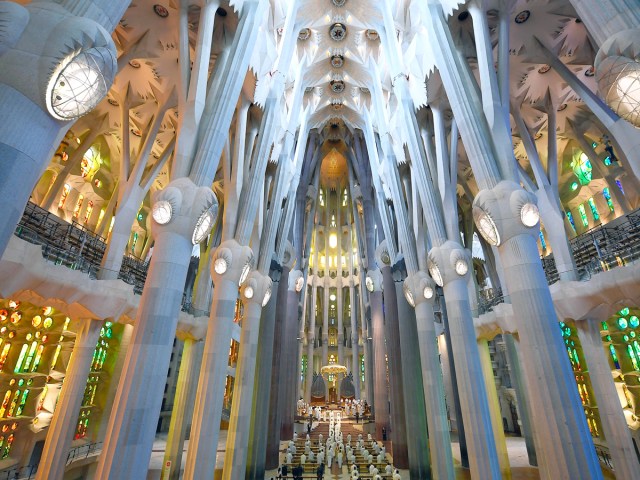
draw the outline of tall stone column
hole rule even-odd
[[[573,378],[573,374],[561,336],[557,334],[557,319],[550,292],[538,254],[536,243],[539,226],[539,217],[534,195],[524,191],[514,182],[502,181],[493,188],[480,191],[474,201],[474,217],[485,219],[480,230],[487,240],[497,246],[502,261],[506,283],[515,312],[514,321],[520,337],[521,362],[531,406],[539,465],[543,476],[558,476],[568,478],[601,478],[602,474],[585,417],[582,405]]]
[[[4,2],[0,7],[0,15],[3,21],[3,39],[0,48],[0,118],[9,119],[0,125],[0,170],[3,174],[0,181],[0,256],[4,252],[28,201],[32,191],[51,159],[54,152],[73,121],[94,108],[106,95],[113,81],[117,68],[117,53],[110,34],[129,4],[131,0],[115,0],[99,6],[88,0],[70,1],[34,1],[25,7],[13,2]],[[96,76],[95,94],[84,97],[75,97],[73,89],[92,88],[88,85],[66,84],[61,76],[79,64],[91,65],[91,73]]]
[[[342,276],[341,268],[339,268],[338,275],[337,298],[337,324],[338,333],[337,337],[338,345],[338,363],[345,366],[344,349],[343,317],[343,306],[344,304],[343,299]],[[341,380],[338,380],[337,385],[337,398],[339,403],[341,397]],[[341,264],[340,255],[338,255],[338,263]]]
[[[153,197],[153,206],[164,207],[166,215],[157,217],[162,223],[152,220],[152,231],[155,241],[154,251],[136,318],[133,336],[128,351],[105,438],[105,442],[97,470],[97,477],[103,479],[142,478],[146,476],[162,400],[164,386],[177,326],[183,292],[193,245],[192,240],[197,223],[205,213],[214,221],[215,196],[209,187],[197,187],[189,178],[176,179]]]
[[[240,245],[234,240],[225,240],[211,255],[211,274],[214,285],[214,290],[208,328],[204,346],[203,359],[200,371],[186,466],[184,475],[185,479],[213,478],[214,474],[220,427],[219,415],[222,410],[228,360],[228,355],[239,285],[243,283],[253,264],[253,253],[249,247]]]
[[[197,377],[197,370],[201,356],[201,348],[202,344],[189,335],[182,335],[183,346],[182,357],[180,364],[173,409],[170,424],[163,463],[165,467],[170,462],[169,476],[165,476],[164,466],[161,474],[162,480],[178,480],[180,476],[184,441],[191,411],[190,404],[194,399],[194,395],[190,395],[194,390],[193,385]]]
[[[251,442],[249,435],[253,407],[255,376],[261,313],[263,306],[267,304],[271,296],[271,281],[269,277],[262,274],[257,271],[252,271],[244,282],[241,290],[242,300],[245,305],[245,316],[243,320],[238,363],[236,369],[236,374],[234,386],[234,396],[232,404],[227,440],[223,474],[222,478],[226,480],[244,478],[247,470],[248,449]]]
[[[391,403],[391,439],[393,443],[393,455],[394,463],[397,467],[405,469],[410,467],[406,423],[404,381],[399,323],[398,316],[398,305],[395,286],[389,265],[382,262],[381,272],[383,279],[383,290],[384,302],[383,306],[387,352],[387,359],[389,375],[389,395]]]
[[[491,360],[488,343],[486,339],[481,339],[478,339],[478,346],[482,368],[483,377],[485,381],[493,430],[494,439],[502,473],[502,479],[511,479],[511,472],[502,419]]]
[[[72,443],[79,414],[96,345],[100,337],[101,321],[87,319],[80,321],[75,340],[70,362],[67,368],[64,382],[51,423],[48,428],[44,447],[36,475],[36,479],[43,480],[48,479],[55,480],[62,479],[67,461],[68,452]]]
[[[255,380],[255,403],[250,435],[251,441],[249,447],[246,478],[250,480],[264,480],[265,474],[266,448],[270,410],[269,402],[272,389],[272,367],[276,314],[277,294],[272,296],[266,306],[262,308],[262,315],[260,323],[260,341],[258,345],[258,368]],[[272,290],[277,293],[279,289],[279,280],[273,281]]]
[[[461,459],[461,464],[463,468],[470,468],[468,451],[464,426],[464,419],[462,415],[462,410],[458,386],[455,361],[453,354],[453,349],[449,324],[446,308],[446,304],[442,296],[440,298],[440,305],[444,334],[443,336],[446,349],[446,363],[449,368],[452,395],[451,402],[451,407],[455,410],[456,424],[456,428],[459,444]]]
[[[435,297],[435,283],[423,272],[417,272],[406,279],[404,284],[406,298],[412,300],[415,307],[417,330],[417,338],[419,345],[423,388],[426,407],[431,465],[433,478],[440,479],[454,479],[453,459],[445,399],[443,377],[440,365],[439,353],[437,347],[434,321],[433,304]]]
[[[352,361],[351,371],[354,378],[355,396],[356,400],[361,398],[360,387],[360,373],[359,350],[359,343],[356,313],[357,305],[355,301],[355,289],[353,280],[350,280],[349,289],[350,314],[351,330],[351,339]],[[351,274],[353,273],[353,269],[351,269]]]
[[[283,333],[284,329],[286,312],[286,302],[288,291],[288,281],[291,265],[283,265],[277,295],[277,299],[273,354],[272,375],[270,380],[272,385],[269,403],[269,410],[268,433],[266,448],[267,450],[265,469],[275,469],[279,464],[279,452],[281,433],[282,415],[283,411],[280,404],[284,401],[284,392],[280,381],[281,369],[281,365],[284,360]]]
[[[613,460],[616,478],[640,478],[640,465],[634,449],[630,432],[621,406],[616,388],[611,374],[611,370],[603,347],[599,320],[590,318],[576,323],[580,341],[587,364],[587,369],[596,398],[598,410],[608,447]]]
[[[521,433],[524,438],[528,456],[529,464],[533,466],[537,466],[536,448],[534,442],[533,427],[531,419],[529,400],[522,377],[522,371],[519,360],[516,342],[513,335],[503,333],[510,370],[510,376],[515,390],[518,410],[521,427]]]
[[[382,295],[383,281],[382,275],[379,270],[369,270],[367,274],[367,288],[369,292],[371,315],[371,321],[373,333],[373,372],[375,376],[373,391],[369,390],[370,387],[367,384],[368,394],[374,398],[375,411],[376,438],[381,439],[383,429],[390,433],[389,403],[387,391],[387,373],[384,316]],[[371,349],[369,349],[369,354],[371,357]]]
[[[431,478],[430,458],[426,453],[429,449],[429,441],[427,429],[427,418],[421,364],[415,360],[420,357],[415,311],[403,295],[403,282],[394,282],[397,301],[402,363],[405,417],[405,429],[407,440],[410,478]]]
[[[431,276],[437,284],[443,287],[450,330],[452,353],[455,360],[458,389],[464,425],[472,478],[476,479],[501,479],[501,472],[494,440],[485,384],[483,380],[480,360],[469,300],[467,285],[469,264],[467,255],[460,245],[448,240],[442,246],[431,249],[428,256],[428,266]]]
[[[317,297],[317,287],[314,282],[310,287],[312,291],[312,296],[309,321],[309,326],[307,332],[307,360],[308,364],[304,398],[308,404],[311,400],[311,388],[313,380],[314,368],[314,361],[315,339],[316,326],[315,318],[316,320]]]
[[[302,272],[298,270],[292,270],[289,275],[287,296],[285,324],[283,331],[283,345],[284,349],[280,380],[284,393],[283,403],[281,406],[283,410],[281,430],[281,438],[287,440],[293,438],[293,425],[295,416],[296,402],[295,394],[297,383],[296,377],[297,369],[297,363],[295,360],[295,355],[297,351],[297,344],[296,339],[298,324],[298,315],[299,293],[303,285],[300,281],[304,282]]]
[[[330,289],[329,276],[325,275],[324,279],[323,296],[323,324],[321,340],[322,342],[320,368],[328,363],[328,336],[329,314],[329,303]],[[327,380],[326,384],[325,397],[325,401],[328,401],[329,395],[329,384]],[[327,263],[328,261],[328,254],[327,257]]]

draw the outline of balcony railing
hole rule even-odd
[[[34,244],[41,245],[43,257],[49,262],[88,274],[90,278],[97,279],[102,268],[101,264],[106,248],[106,240],[83,226],[75,222],[69,223],[34,204],[29,202],[15,231],[18,237]],[[116,277],[133,286],[135,294],[141,294],[146,279],[148,264],[137,258],[126,255]]]

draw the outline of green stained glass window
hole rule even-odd
[[[617,323],[618,327],[623,330],[624,328],[625,330],[628,326],[628,323],[626,319],[624,318],[618,318]]]
[[[603,188],[603,195],[607,203],[610,212],[614,212],[614,206],[613,202],[611,198],[610,191],[608,187]]]
[[[640,325],[640,321],[637,316],[634,315],[629,318],[629,324],[631,328],[636,328]]]
[[[578,207],[578,211],[582,222],[583,227],[587,227],[589,223],[588,220],[585,209],[584,204],[580,204]]]
[[[614,363],[615,367],[615,368],[620,369],[620,365],[619,362],[615,348],[611,343],[609,346],[609,348],[610,354]]]
[[[618,312],[620,314],[618,315],[624,316],[628,315],[630,311],[628,307],[626,307],[624,308]]]
[[[591,198],[588,199],[588,203],[592,213],[594,220],[599,220],[599,213],[595,204],[595,203],[592,196]]]
[[[608,326],[607,322],[603,321],[602,323],[601,321],[601,327],[603,328],[600,328],[604,331],[608,330]]]
[[[581,184],[585,185],[589,184],[592,179],[592,166],[589,159],[583,151],[578,158],[571,162],[571,166],[576,176]]]

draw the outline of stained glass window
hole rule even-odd
[[[581,184],[585,185],[589,184],[592,179],[592,166],[589,159],[584,152],[579,155],[579,157],[573,161],[572,160],[571,166],[576,176]]]
[[[587,227],[589,223],[588,220],[585,209],[584,204],[580,204],[578,207],[578,211],[581,218],[582,224],[585,227]]]
[[[592,197],[588,199],[588,203],[592,213],[593,217],[595,221],[599,220],[599,216],[600,216],[594,201],[593,198],[594,197]]]
[[[624,196],[624,190],[622,184],[620,180],[616,180],[615,182],[618,187],[623,194]]]
[[[71,187],[67,184],[64,184],[62,192],[59,200],[58,207],[61,210],[64,206],[67,198],[70,192]]]
[[[89,220],[93,211],[93,201],[89,201],[87,207],[84,218],[84,223],[87,223]]]
[[[547,247],[545,238],[543,233],[541,229],[539,232],[539,236],[542,252],[546,251]]]
[[[74,218],[78,218],[81,210],[84,198],[84,197],[81,193],[78,197],[78,199],[74,208],[73,215]]]
[[[603,188],[603,196],[605,199],[607,204],[610,211],[610,212],[614,212],[614,205],[611,198],[610,191],[608,187]]]
[[[567,211],[566,214],[567,218],[569,221],[574,231],[576,230],[575,223],[572,213],[569,211]]]

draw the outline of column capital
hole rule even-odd
[[[447,241],[440,246],[432,248],[427,255],[427,264],[430,276],[437,285],[441,287],[452,281],[468,277],[471,264],[471,257],[468,251],[463,248],[458,242],[451,241]]]
[[[516,183],[511,181],[502,181],[492,188],[481,190],[476,196],[473,202],[473,218],[479,232],[490,245],[497,246],[518,235],[527,234],[534,236],[538,234],[540,217],[536,197],[533,193],[527,192]]]
[[[212,190],[207,187],[198,187],[190,178],[178,178],[167,185],[164,189],[154,193],[152,197],[152,213],[151,232],[154,238],[167,233],[173,233],[190,238],[194,245],[203,240],[209,233],[217,217],[218,211],[218,202]]]
[[[255,270],[250,272],[241,287],[241,293],[243,301],[247,301],[256,303],[263,307],[267,305],[271,297],[272,289],[272,280],[267,276]]]
[[[415,307],[423,302],[433,304],[435,300],[435,283],[424,271],[418,271],[405,279],[403,289],[406,300],[413,307]]]
[[[250,271],[254,264],[254,256],[250,247],[241,245],[236,241],[232,239],[222,242],[210,256],[210,272],[214,285],[218,279],[227,278],[234,282],[239,286],[245,281]]]
[[[381,292],[383,288],[383,277],[381,272],[377,269],[371,269],[367,271],[365,282],[367,290],[372,293],[373,292]]]
[[[294,291],[298,294],[304,287],[305,282],[303,273],[299,270],[293,270],[289,272],[288,283],[288,291]]]
[[[391,267],[394,261],[388,248],[388,245],[386,239],[380,243],[376,249],[375,253],[375,257],[376,263],[380,269],[387,267]]]

